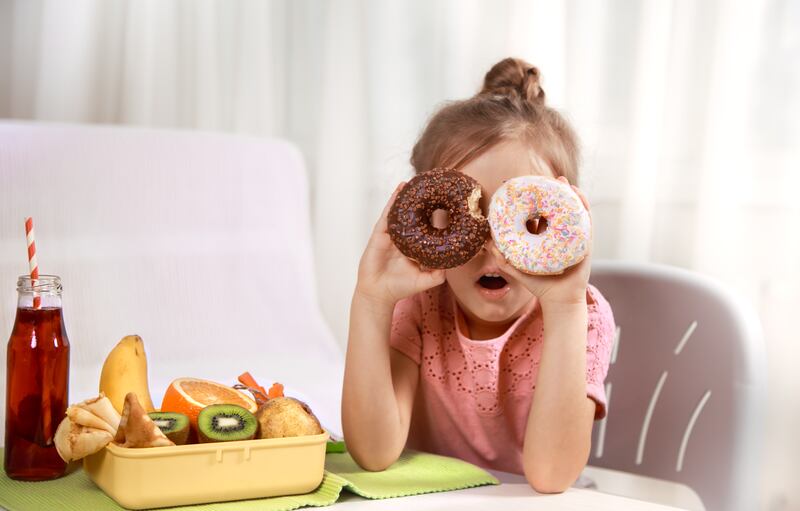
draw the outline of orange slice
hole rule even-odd
[[[198,414],[204,407],[214,404],[233,404],[241,406],[254,413],[257,409],[256,402],[250,397],[228,386],[207,380],[192,378],[180,378],[173,381],[165,392],[160,411],[165,412],[179,412],[187,415],[195,428]]]

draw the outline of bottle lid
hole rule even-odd
[[[34,280],[28,275],[23,275],[18,278],[17,285],[17,291],[21,293],[54,294],[60,295],[62,291],[62,286],[60,277],[55,275],[39,275],[39,278]]]

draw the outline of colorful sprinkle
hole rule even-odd
[[[591,228],[589,215],[580,200],[570,187],[554,179],[541,176],[522,176],[508,180],[495,192],[490,203],[488,219],[495,244],[511,265],[520,270],[532,274],[558,274],[581,261],[586,255]],[[529,220],[543,216],[547,222],[547,227],[542,234],[530,234],[526,225]]]

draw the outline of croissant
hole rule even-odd
[[[77,405],[71,406],[67,411],[68,417],[71,409],[77,416],[79,409],[88,412],[100,419],[107,425],[106,429],[113,435],[116,431],[119,425],[120,415],[114,408],[110,400],[101,392],[99,396],[95,398],[83,401]]]
[[[58,454],[67,462],[80,459],[104,448],[113,438],[120,420],[119,414],[114,410],[110,401],[101,392],[99,396],[68,407],[65,418],[61,422],[55,433],[54,440]]]

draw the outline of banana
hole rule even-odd
[[[129,335],[120,340],[108,355],[102,369],[99,386],[99,390],[106,395],[118,413],[122,413],[126,395],[130,392],[135,393],[147,413],[155,411],[150,394],[147,373],[147,361],[142,339],[137,335]]]

